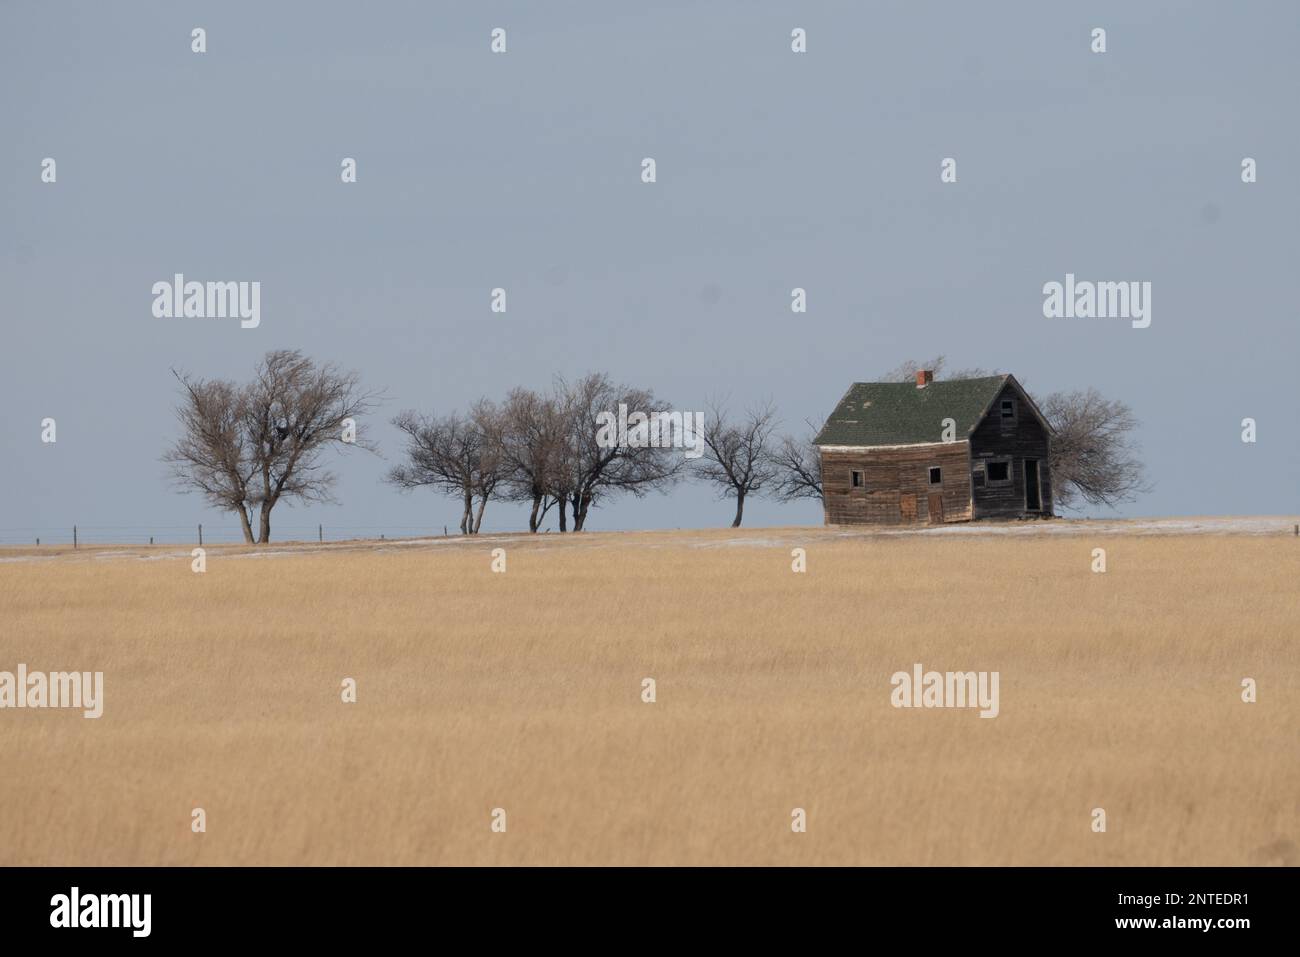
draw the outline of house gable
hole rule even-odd
[[[971,433],[979,427],[1006,393],[1008,387],[1014,390],[1016,396],[1022,404],[1035,418],[1047,435],[1055,435],[1056,431],[1050,424],[1029,395],[1012,375],[1008,374],[1004,377],[1005,383],[1003,387],[996,391],[983,411]]]
[[[1051,514],[1053,509],[1052,476],[1050,452],[1052,429],[1018,385],[1011,379],[997,396],[988,413],[970,437],[973,509],[975,518],[1010,518],[1029,513]],[[1031,506],[1025,492],[1030,479],[1026,472],[1026,461],[1034,464],[1038,503],[1037,509]],[[1008,422],[1002,418],[1000,404],[1007,399],[1015,403],[1012,419]]]

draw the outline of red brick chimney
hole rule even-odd
[[[924,388],[933,381],[933,370],[918,370],[916,373],[916,387],[920,389]]]

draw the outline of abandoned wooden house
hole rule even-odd
[[[930,371],[919,371],[914,382],[856,383],[849,388],[814,441],[820,450],[826,524],[912,524],[1048,516],[1052,514],[1051,476],[1048,462],[1052,428],[1012,375],[935,381]]]

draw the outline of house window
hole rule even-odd
[[[942,481],[941,467],[929,467],[928,471],[929,477],[929,483],[932,485],[940,485]]]
[[[852,487],[857,488],[863,487],[863,472],[855,470],[851,472],[851,483]]]
[[[1015,403],[1015,399],[1002,399],[1000,406],[1000,411],[1002,419],[1014,419],[1016,414]]]
[[[988,483],[991,485],[1011,483],[1010,460],[1006,459],[1001,460],[991,461],[987,462],[987,471]]]

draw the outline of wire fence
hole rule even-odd
[[[242,529],[237,523],[223,524],[196,523],[188,525],[83,525],[74,523],[62,528],[50,526],[0,527],[0,545],[17,546],[166,545],[189,544],[241,544],[244,540]],[[273,524],[271,530],[272,543],[299,541],[335,542],[377,539],[438,537],[460,534],[458,528],[404,525]]]

